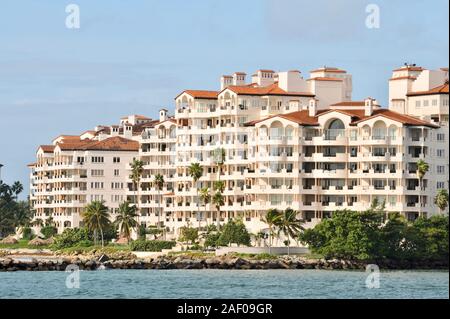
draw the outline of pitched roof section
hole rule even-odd
[[[181,95],[185,93],[195,98],[200,99],[217,99],[219,92],[217,91],[197,90],[186,90],[181,93],[174,99],[176,99]]]
[[[448,82],[444,83],[444,84],[427,91],[423,91],[413,92],[408,93],[407,96],[419,96],[424,95],[443,94],[449,94],[449,84]]]
[[[278,81],[268,86],[262,87],[257,86],[253,84],[242,86],[229,86],[222,91],[228,89],[239,95],[251,95],[264,96],[268,95],[287,96],[301,96],[314,97],[315,95],[309,92],[288,92],[282,89],[278,85]]]
[[[276,117],[283,118],[304,126],[314,126],[318,125],[318,117],[333,112],[337,112],[351,117],[351,125],[355,125],[361,122],[380,116],[399,122],[406,126],[424,126],[436,128],[437,126],[429,122],[425,121],[409,116],[398,113],[385,109],[380,108],[373,111],[372,116],[365,116],[365,111],[362,109],[331,109],[318,111],[317,115],[313,117],[309,117],[309,111],[305,110],[284,114],[279,114],[270,116],[264,119],[254,121],[246,123],[246,126],[253,126],[258,123]]]
[[[68,151],[77,151],[75,150],[84,151],[88,150],[109,151],[138,151],[139,147],[139,143],[136,141],[117,136],[115,137],[111,137],[101,141],[85,140],[78,142],[74,143],[70,142],[64,143],[58,143],[57,145],[61,150]]]
[[[39,149],[42,149],[44,153],[52,153],[55,147],[55,145],[41,145],[40,144]]]
[[[279,114],[270,116],[266,118],[246,123],[245,125],[248,126],[253,126],[258,123],[272,118],[279,117],[296,123],[300,125],[310,126],[314,126],[319,124],[317,120],[317,116],[313,117],[309,117],[309,111],[307,110],[301,110],[303,111],[298,111],[285,114]]]
[[[361,122],[380,116],[399,122],[406,126],[425,126],[434,128],[439,127],[427,121],[426,121],[410,116],[402,114],[386,109],[378,109],[373,111],[373,114],[370,116],[363,116],[358,120],[352,122],[353,126]],[[361,112],[364,113],[364,111]]]
[[[344,80],[340,78],[326,77],[313,77],[315,78],[310,78],[306,80],[309,81],[313,81],[311,80],[320,81],[332,81],[341,82]]]
[[[310,73],[326,72],[329,73],[346,73],[346,71],[335,67],[325,67],[310,71]]]

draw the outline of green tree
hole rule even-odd
[[[15,232],[15,227],[18,225],[16,212],[21,209],[18,202],[18,196],[23,190],[23,185],[19,182],[14,182],[11,186],[4,183],[0,181],[0,238],[4,237]]]
[[[282,212],[279,219],[277,219],[275,224],[278,228],[278,234],[282,233],[286,236],[287,240],[286,241],[286,245],[288,249],[288,256],[290,253],[290,239],[298,236],[299,232],[303,230],[302,223],[297,217],[297,212],[290,208],[288,208]]]
[[[136,218],[139,216],[136,212],[136,206],[130,206],[130,204],[127,200],[119,205],[118,215],[117,215],[114,223],[118,228],[121,235],[125,237],[129,241],[131,237],[132,230],[137,228],[138,224]]]
[[[205,187],[200,189],[200,198],[203,203],[203,204],[205,208],[205,218],[207,222],[206,210],[206,206],[209,202],[211,199],[210,191],[208,187]],[[207,224],[208,226],[208,223]]]
[[[382,223],[382,219],[379,214],[372,211],[360,212],[344,210],[334,212],[332,217],[324,220],[312,229],[306,229],[300,236],[300,241],[308,245],[313,252],[322,254],[326,257],[332,257],[350,259],[368,259],[374,257],[379,257],[378,255],[380,240],[380,233],[379,228]]]
[[[439,189],[434,199],[434,202],[439,209],[440,209],[440,213],[443,214],[448,205],[449,197],[448,191],[445,189]]]
[[[269,229],[269,254],[271,254],[271,250],[273,238],[273,233],[274,235],[276,225],[278,225],[281,218],[281,213],[276,209],[271,209],[267,211],[266,216],[262,218],[264,219],[262,221],[268,225]]]
[[[218,242],[220,245],[227,246],[233,243],[237,244],[238,246],[243,245],[250,246],[251,238],[249,233],[244,224],[241,220],[230,220],[225,224],[219,237]]]
[[[154,185],[158,192],[158,230],[160,227],[160,223],[161,225],[160,218],[161,213],[162,215],[161,204],[162,199],[161,196],[161,191],[165,183],[163,175],[162,175],[158,173],[158,174],[155,175],[154,180]]]
[[[135,158],[134,158],[131,164],[130,165],[131,169],[131,173],[130,178],[132,181],[135,194],[135,198],[134,203],[137,207],[137,212],[139,216],[140,214],[140,183],[141,179],[144,169],[144,162]]]
[[[419,185],[419,216],[422,216],[422,199],[423,185],[423,181],[424,177],[428,171],[429,169],[429,164],[423,160],[421,158],[417,163],[417,174]]]
[[[201,177],[202,177],[203,173],[203,169],[200,163],[191,163],[191,164],[188,169],[190,177],[191,177],[193,181],[193,185],[195,186],[196,190],[196,194],[197,216],[197,220],[199,224],[199,228],[200,226],[200,219],[199,198],[199,189],[198,182]]]
[[[194,244],[196,240],[197,240],[199,236],[198,233],[198,229],[187,226],[184,226],[180,228],[180,234],[179,241]]]
[[[94,201],[86,206],[82,214],[83,222],[89,230],[93,232],[94,234],[95,241],[97,241],[98,233],[100,233],[101,237],[101,243],[103,248],[104,244],[104,230],[110,226],[110,215],[108,209],[104,204],[104,202]]]
[[[220,191],[216,191],[212,199],[213,204],[214,204],[217,211],[216,222],[217,220],[217,226],[219,229],[220,223],[220,208],[225,204],[225,200],[224,197]]]
[[[50,238],[57,234],[57,229],[52,223],[41,228],[40,231],[45,238]]]

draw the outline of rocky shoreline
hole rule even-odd
[[[330,260],[318,259],[311,259],[299,256],[281,256],[274,259],[267,259],[245,258],[227,255],[218,257],[211,256],[205,257],[200,257],[185,255],[164,256],[143,259],[133,258],[111,258],[104,254],[100,256],[65,256],[41,257],[37,256],[23,257],[0,256],[0,271],[65,271],[68,265],[76,265],[81,270],[116,269],[240,269],[244,270],[257,269],[312,269],[335,270],[365,270],[368,264],[377,264],[381,270],[407,270],[411,269],[442,270],[449,270],[448,261],[395,261],[391,260],[373,261],[354,261],[334,259]]]

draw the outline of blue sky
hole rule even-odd
[[[354,100],[372,96],[387,104],[387,81],[392,69],[408,62],[431,68],[447,66],[449,57],[448,32],[448,0],[423,1],[417,0],[341,0],[337,1],[313,0],[257,0],[235,1],[179,0],[157,1],[81,0],[61,1],[3,0],[0,5],[0,163],[4,164],[1,177],[8,183],[18,179],[28,188],[28,172],[26,164],[32,162],[38,145],[49,143],[52,138],[62,133],[77,134],[98,124],[115,124],[121,116],[134,113],[156,117],[159,107],[173,108],[173,98],[184,89],[217,89],[220,75],[240,71],[252,72],[260,68],[279,70],[300,69],[306,75],[309,70],[325,65],[344,68],[353,74]],[[80,8],[81,28],[77,30],[65,28],[66,4],[77,3]],[[365,28],[366,7],[370,2],[380,7],[380,29]]]

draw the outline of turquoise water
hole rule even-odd
[[[43,272],[28,272],[24,271],[0,273],[0,298],[449,298],[449,273],[445,271],[392,271],[380,273],[379,288],[366,288],[367,273],[360,271],[292,270],[99,270],[97,271],[83,271],[79,273],[80,288],[67,289],[66,284],[68,273],[55,271]]]

